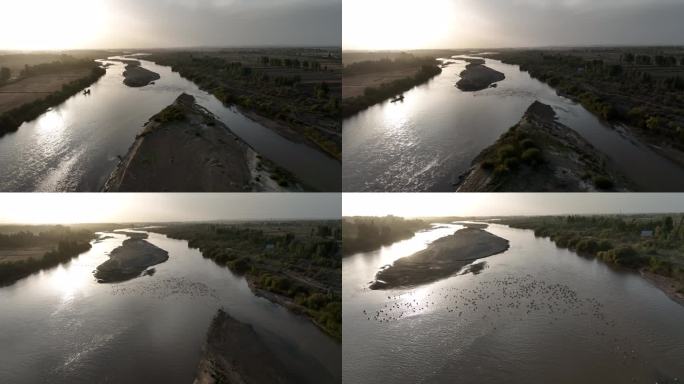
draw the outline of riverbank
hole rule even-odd
[[[664,60],[660,49],[652,47],[625,47],[608,49],[599,47],[591,49],[570,49],[560,52],[553,50],[513,50],[497,53],[489,56],[510,64],[519,65],[521,70],[528,72],[530,76],[551,86],[561,95],[580,103],[588,110],[603,120],[624,125],[642,141],[649,144],[655,151],[681,165],[684,148],[684,134],[680,128],[684,123],[680,94],[684,87],[681,77],[682,71],[681,67],[659,64],[658,59]]]
[[[91,241],[98,237],[90,230],[73,230],[69,227],[59,226],[11,226],[3,229],[9,232],[0,231],[0,286],[8,286],[35,273],[52,268],[69,261],[73,258],[91,249]]]
[[[430,59],[431,64],[423,64],[417,72],[412,76],[407,77],[378,85],[374,87],[368,87],[363,90],[363,95],[354,97],[350,97],[342,100],[342,117],[346,118],[354,115],[374,105],[382,102],[408,91],[417,86],[425,83],[442,72],[442,69],[436,59]]]
[[[27,67],[21,78],[10,82],[0,87],[0,136],[15,131],[25,122],[31,121],[44,113],[50,108],[58,105],[77,94],[97,81],[106,74],[106,70],[94,61],[70,61],[65,63],[59,62],[39,65],[35,67]]]
[[[223,310],[219,309],[210,326],[195,380],[194,384],[245,383],[276,383],[281,384],[298,382],[297,378],[290,374],[287,368],[266,346],[261,338],[250,325],[237,321]]]
[[[468,62],[465,70],[460,73],[461,78],[456,84],[459,89],[465,92],[473,92],[482,90],[496,85],[494,84],[505,79],[505,75],[484,65],[485,60],[481,59],[462,59]]]
[[[369,287],[374,290],[383,289],[390,289],[420,285],[429,283],[446,278],[456,273],[463,267],[476,260],[504,252],[509,248],[509,241],[481,229],[475,228],[465,228],[457,231],[452,235],[441,238],[433,242],[425,249],[410,256],[398,259],[391,265],[386,266],[377,273],[375,281]]]
[[[108,260],[98,266],[94,274],[95,277],[99,283],[112,283],[126,281],[140,276],[147,268],[167,261],[169,257],[168,252],[146,241],[146,234],[132,233],[128,234],[129,238],[123,241],[122,245],[111,251]]]
[[[181,94],[175,102],[150,119],[104,185],[104,191],[151,191],[204,192],[214,191],[235,192],[258,191],[298,191],[303,189],[290,173],[278,167],[258,154],[212,114],[196,103],[193,96]]]
[[[187,240],[190,247],[199,249],[203,256],[245,278],[252,292],[306,317],[338,342],[342,339],[341,265],[340,244],[334,236],[340,236],[339,224],[335,222],[319,222],[297,221],[288,223],[255,223],[236,225],[177,225],[149,230],[176,239]]]
[[[644,269],[639,270],[641,276],[666,294],[671,299],[679,304],[684,306],[684,287],[675,279],[670,277],[659,275]]]
[[[299,139],[337,160],[341,160],[341,123],[339,118],[341,91],[341,81],[339,56],[328,50],[288,48],[284,49],[242,50],[215,52],[211,51],[195,52],[170,52],[153,54],[147,58],[158,64],[168,66],[185,78],[195,83],[201,89],[213,95],[226,106],[237,106],[284,125],[296,132]],[[312,56],[301,56],[302,52]]]
[[[474,160],[471,169],[462,177],[457,187],[457,192],[483,192],[488,191],[513,192],[518,191],[541,192],[585,192],[611,190],[628,190],[627,182],[611,168],[610,172],[607,158],[578,133],[558,122],[555,113],[551,107],[536,100],[527,110],[519,123],[512,127],[492,145],[481,152]]]
[[[536,237],[547,237],[560,248],[566,248],[585,256],[595,257],[604,262],[621,267],[639,274],[665,293],[676,302],[684,304],[684,261],[682,257],[684,246],[684,238],[681,214],[648,215],[640,215],[576,217],[524,217],[500,219],[499,223],[508,225],[514,228],[533,230]],[[642,236],[643,231],[652,231],[652,236]]]
[[[418,231],[430,228],[431,224],[427,221],[416,219],[411,220],[393,216],[387,216],[385,217],[345,217],[342,219],[343,233],[343,246],[342,253],[343,257],[349,256],[357,253],[374,251],[398,241],[409,239]]]
[[[161,78],[159,74],[142,67],[140,61],[134,60],[119,60],[127,65],[123,73],[124,78],[123,83],[130,87],[143,87],[148,85],[154,81],[158,80]]]

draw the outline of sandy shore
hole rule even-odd
[[[114,249],[110,254],[110,259],[99,265],[95,272],[96,279],[101,283],[108,283],[124,281],[140,276],[148,267],[162,263],[169,259],[168,252],[146,241],[140,236],[134,236],[122,242],[122,245]]]
[[[303,189],[293,176],[258,154],[211,113],[196,103],[193,96],[182,93],[174,103],[150,119],[118,166],[110,176],[104,187],[104,191],[187,192],[207,192],[298,191]]]
[[[130,87],[143,87],[148,85],[152,82],[160,79],[160,75],[157,73],[146,69],[142,67],[140,62],[135,60],[120,60],[126,64],[125,71],[123,72],[124,80],[123,79],[124,84]]]
[[[230,383],[240,384],[259,383],[272,383],[276,384],[297,383],[297,378],[290,374],[287,368],[266,346],[261,338],[251,326],[240,322],[234,319],[224,311],[220,309],[214,318],[207,334],[207,339],[198,368],[195,384],[207,384]]]
[[[490,192],[494,191],[507,192],[553,192],[557,191],[572,192],[589,192],[599,190],[594,184],[593,178],[598,177],[609,179],[612,184],[612,190],[623,191],[628,189],[625,178],[609,168],[609,160],[578,133],[556,121],[554,109],[536,100],[527,110],[518,124],[505,133],[492,145],[484,150],[474,159],[472,168],[462,176],[456,190],[460,192]],[[516,149],[519,153],[515,156],[517,167],[506,172],[498,174],[492,169],[488,169],[485,165],[498,157],[503,147],[509,147],[524,140],[531,141],[539,151],[542,164],[529,165],[522,158],[525,148]]]
[[[485,60],[477,59],[466,59],[469,63],[466,67],[466,69],[459,74],[461,78],[456,84],[459,89],[465,92],[470,92],[479,91],[488,88],[495,83],[505,79],[505,75],[484,65]]]
[[[652,273],[644,270],[640,270],[641,276],[647,280],[656,287],[665,293],[669,297],[674,301],[680,304],[680,305],[684,305],[684,294],[679,291],[681,285],[675,280],[671,278],[664,276]]]
[[[448,277],[458,272],[461,268],[475,260],[504,252],[509,248],[509,241],[478,228],[465,228],[457,231],[452,235],[441,238],[432,243],[425,249],[410,256],[399,259],[391,265],[386,267],[377,273],[375,282],[371,284],[370,289],[391,289],[401,287],[415,286],[432,282]]]

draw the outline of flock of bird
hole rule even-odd
[[[617,356],[621,357],[623,364],[633,364],[637,359],[636,347],[627,346],[631,343],[628,338],[615,336],[621,333],[615,328],[619,324],[605,314],[603,304],[595,298],[590,297],[582,298],[577,292],[567,285],[558,283],[547,283],[528,274],[520,277],[511,276],[478,282],[475,286],[470,288],[450,287],[439,288],[425,294],[422,289],[395,295],[386,295],[387,301],[380,308],[373,310],[363,309],[361,314],[365,320],[386,324],[401,321],[421,314],[428,313],[468,323],[475,321],[495,329],[500,321],[524,321],[531,320],[552,325],[556,323],[570,320],[574,322],[585,320],[596,337],[604,337]]]
[[[458,317],[478,315],[482,318],[501,316],[507,313],[521,320],[545,313],[549,322],[559,321],[570,316],[577,317],[589,316],[598,322],[608,327],[614,327],[616,322],[607,318],[603,310],[603,304],[594,298],[582,298],[569,286],[557,283],[550,284],[529,275],[518,277],[511,276],[490,280],[482,280],[473,288],[446,287],[424,294],[414,291],[387,297],[388,301],[382,307],[375,310],[362,310],[366,320],[387,323],[398,321],[431,310],[437,311],[441,309]]]
[[[159,299],[165,299],[172,296],[199,297],[210,297],[218,300],[218,295],[216,291],[205,284],[200,282],[195,282],[183,277],[177,278],[155,279],[146,279],[142,277],[139,284],[115,284],[111,285],[111,294],[117,296],[123,295],[130,296],[138,296],[151,297]]]

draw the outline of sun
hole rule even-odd
[[[105,0],[7,0],[2,3],[3,20],[0,24],[0,49],[17,50],[60,50],[84,48],[90,47],[100,36],[106,27],[107,13]]]
[[[425,0],[421,1],[407,0],[344,0],[343,5],[343,49],[366,50],[390,50],[435,48],[444,45],[445,41],[454,30],[459,27],[455,21],[455,8],[451,0]]]

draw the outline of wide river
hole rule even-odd
[[[491,225],[487,230],[510,241],[510,249],[504,253],[477,261],[487,263],[479,274],[466,273],[414,288],[373,292],[366,287],[380,267],[425,248],[429,242],[452,233],[462,226],[451,224],[440,224],[411,238],[373,252],[353,255],[343,260],[343,382],[351,384],[398,383],[671,383],[684,381],[684,309],[637,274],[616,270],[601,262],[581,257],[573,252],[557,248],[549,239],[535,238],[533,231],[516,229],[501,225]]]
[[[348,191],[452,191],[460,176],[470,168],[472,160],[485,148],[494,143],[499,136],[518,122],[533,101],[538,100],[553,107],[560,121],[578,132],[611,160],[611,167],[623,174],[631,181],[635,190],[652,191],[684,191],[684,169],[633,138],[621,127],[611,127],[571,100],[557,95],[554,89],[522,72],[517,65],[504,64],[498,60],[486,59],[486,65],[505,74],[506,79],[498,83],[497,87],[475,92],[462,92],[455,85],[467,63],[459,59],[443,69],[442,73],[426,83],[406,92],[404,102],[383,102],[343,121],[343,190]]]
[[[124,235],[107,233],[111,238],[93,243],[93,248],[64,265],[32,275],[8,287],[0,288],[0,383],[192,383],[211,320],[220,307],[236,319],[252,325],[278,357],[299,376],[301,383],[335,383],[341,380],[341,347],[304,317],[293,314],[282,307],[252,294],[244,279],[202,257],[199,250],[189,249],[186,241],[174,240],[162,235],[151,233],[148,241],[170,252],[168,261],[156,266],[156,274],[116,284],[101,284],[96,282],[92,271],[108,258],[107,254],[125,239]]]
[[[341,163],[306,144],[291,141],[241,114],[234,108],[225,107],[220,101],[166,66],[161,66],[149,61],[141,60],[143,67],[160,74],[161,79],[146,87],[132,88],[123,84],[124,63],[104,60],[109,64],[106,75],[90,87],[91,95],[78,94],[30,122],[24,123],[16,132],[0,137],[0,191],[99,191],[119,160],[117,156],[123,156],[149,119],[171,103],[183,92],[196,96],[197,102],[219,117],[230,129],[263,155],[296,175],[306,184],[320,191],[340,191]]]

